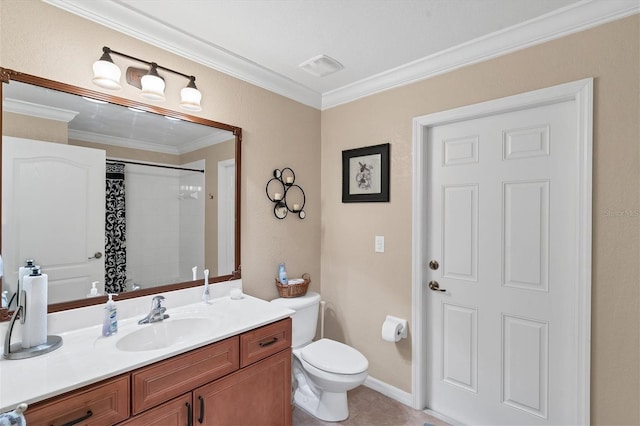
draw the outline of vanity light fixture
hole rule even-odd
[[[141,89],[141,97],[151,101],[165,101],[165,81],[158,73],[158,69],[176,74],[188,79],[189,83],[181,91],[180,107],[189,111],[201,111],[201,101],[202,95],[195,85],[195,77],[161,66],[154,62],[147,61],[119,52],[112,50],[104,45],[102,57],[93,64],[94,77],[92,82],[100,87],[111,90],[121,89],[120,79],[122,74],[120,69],[113,61],[110,55],[117,55],[128,59],[146,64],[149,68],[142,69],[130,67],[127,70],[127,82],[132,85]]]
[[[148,73],[141,78],[141,86],[142,90],[140,96],[147,100],[156,101],[165,101],[164,88],[165,90],[165,82],[159,75],[157,71],[157,64],[152,63],[148,72]]]

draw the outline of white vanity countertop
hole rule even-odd
[[[201,302],[173,308],[167,303],[168,322],[188,318],[205,318],[211,321],[212,327],[205,337],[201,335],[184,339],[166,348],[135,352],[119,350],[116,346],[118,340],[145,327],[151,327],[159,324],[138,325],[139,316],[119,321],[119,333],[109,337],[101,337],[101,325],[55,333],[63,338],[62,347],[50,353],[33,358],[18,360],[0,359],[0,413],[14,409],[21,402],[31,403],[97,382],[182,353],[288,317],[295,312],[244,294],[243,299],[233,300],[226,296],[213,299],[208,305]]]

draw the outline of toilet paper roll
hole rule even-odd
[[[387,318],[384,322],[382,326],[382,339],[389,342],[398,342],[401,338],[402,331],[403,327],[402,323],[396,320],[391,318]]]

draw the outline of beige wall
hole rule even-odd
[[[325,111],[322,116],[322,290],[331,310],[326,328],[328,336],[349,342],[364,353],[370,361],[370,375],[406,391],[411,392],[411,344],[409,338],[395,345],[380,341],[380,326],[387,313],[411,319],[411,261],[412,119],[418,116],[589,77],[595,77],[594,112],[592,339],[592,423],[597,424],[640,424],[639,335],[639,210],[640,180],[639,83],[640,19],[636,16],[407,86],[385,92]],[[341,204],[341,150],[387,142],[391,143],[391,203]],[[385,235],[386,253],[377,255],[373,250],[374,235]],[[611,217],[606,211],[631,211],[621,217]]]
[[[68,134],[67,123],[60,121],[41,118],[15,113],[3,112],[2,117],[2,134],[8,136],[52,142],[67,144],[68,140]]]
[[[320,111],[304,105],[177,56],[35,0],[1,0],[0,5],[0,66],[141,102],[138,89],[125,84],[120,92],[105,91],[92,84],[92,63],[98,59],[104,46],[196,76],[198,86],[203,94],[203,111],[195,115],[243,128],[241,189],[242,267],[243,284],[248,293],[263,298],[278,297],[273,280],[280,260],[286,261],[291,274],[311,273],[313,289],[320,290],[320,163],[308,160],[320,158]],[[307,216],[304,221],[291,216],[284,220],[277,220],[272,213],[273,207],[266,197],[264,188],[274,169],[288,167],[295,169],[297,180],[307,193]],[[167,100],[161,107],[179,111],[178,92],[187,82],[170,74],[165,76]]]

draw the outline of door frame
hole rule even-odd
[[[233,266],[235,261],[234,256],[235,251],[233,247],[234,243],[235,229],[233,221],[233,214],[236,203],[229,204],[223,201],[236,193],[229,190],[229,183],[235,183],[235,159],[230,159],[218,161],[218,226],[218,274],[223,275],[231,273],[236,268]],[[228,264],[232,265],[231,272],[223,267]]]
[[[578,212],[575,219],[578,242],[578,267],[575,273],[578,278],[577,310],[573,319],[576,326],[576,344],[578,349],[577,376],[577,411],[579,424],[590,424],[590,371],[591,331],[591,258],[592,236],[592,178],[593,112],[593,77],[546,88],[413,118],[412,236],[412,403],[414,408],[422,410],[426,407],[427,395],[426,368],[421,361],[427,359],[425,322],[428,316],[423,305],[427,287],[423,284],[427,265],[423,265],[423,256],[425,252],[426,228],[422,219],[428,211],[427,201],[424,192],[428,187],[425,183],[427,162],[427,131],[431,127],[567,101],[575,101],[575,112],[578,142],[578,173],[574,177],[578,183]]]

